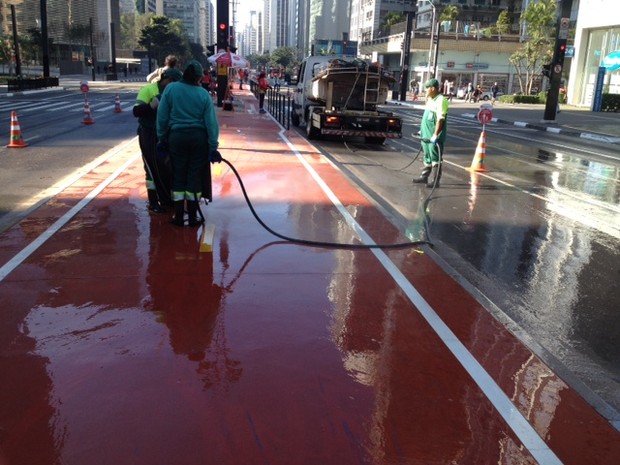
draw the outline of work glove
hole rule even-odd
[[[433,134],[433,135],[430,139],[430,143],[435,144],[436,144],[437,140],[437,135]]]
[[[169,151],[168,142],[165,140],[159,140],[156,145],[156,155],[161,158],[165,158],[169,155]]]
[[[150,105],[150,107],[155,110],[158,107],[159,103],[159,99],[156,97],[155,97],[151,100]]]
[[[222,162],[222,157],[218,150],[211,150],[209,153],[209,161],[212,163],[218,163]]]

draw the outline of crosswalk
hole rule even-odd
[[[43,101],[4,102],[0,102],[0,115],[4,113],[8,114],[12,111],[16,111],[19,114],[26,114],[36,112],[57,112],[61,111],[72,112],[84,112],[85,102],[82,100],[71,102],[51,100]],[[114,98],[111,102],[107,100],[89,101],[89,105],[91,113],[98,112],[107,112],[115,110]],[[120,106],[123,111],[130,110],[135,101],[131,101],[121,101]]]

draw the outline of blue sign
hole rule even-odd
[[[598,71],[597,78],[595,86],[594,96],[592,110],[594,112],[600,112],[601,110],[604,79],[606,71],[606,68],[601,66]]]
[[[620,50],[615,50],[617,51],[612,52],[608,55],[604,57],[601,64],[607,71],[611,72],[620,69]]]
[[[565,58],[573,58],[575,53],[575,47],[573,46],[567,46],[566,49],[565,54]]]

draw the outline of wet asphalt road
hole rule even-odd
[[[379,148],[359,142],[334,140],[320,142],[322,149],[363,186],[368,195],[381,204],[394,223],[412,239],[421,239],[427,233],[435,244],[432,252],[501,320],[523,339],[607,418],[617,421],[620,408],[620,324],[617,310],[620,306],[619,282],[620,278],[620,159],[616,146],[554,135],[534,130],[491,123],[486,129],[486,173],[472,173],[468,170],[480,139],[481,127],[477,122],[456,115],[451,118],[441,186],[436,191],[410,183],[422,167],[419,159],[411,164],[419,145],[410,137],[389,141]],[[406,121],[405,136],[417,132],[421,110],[397,109]],[[423,219],[425,208],[429,217],[426,232]]]

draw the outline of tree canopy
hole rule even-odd
[[[530,94],[532,90],[534,79],[540,72],[542,65],[551,61],[554,39],[554,27],[556,22],[557,0],[539,0],[535,2],[531,2],[521,16],[520,21],[526,32],[526,40],[521,48],[511,55],[509,61],[516,69],[521,92]]]
[[[172,54],[178,57],[184,57],[189,55],[189,44],[181,21],[177,19],[170,19],[164,16],[152,16],[148,25],[142,28],[138,44],[148,50],[151,56],[156,59],[158,63],[163,63],[166,56]]]

